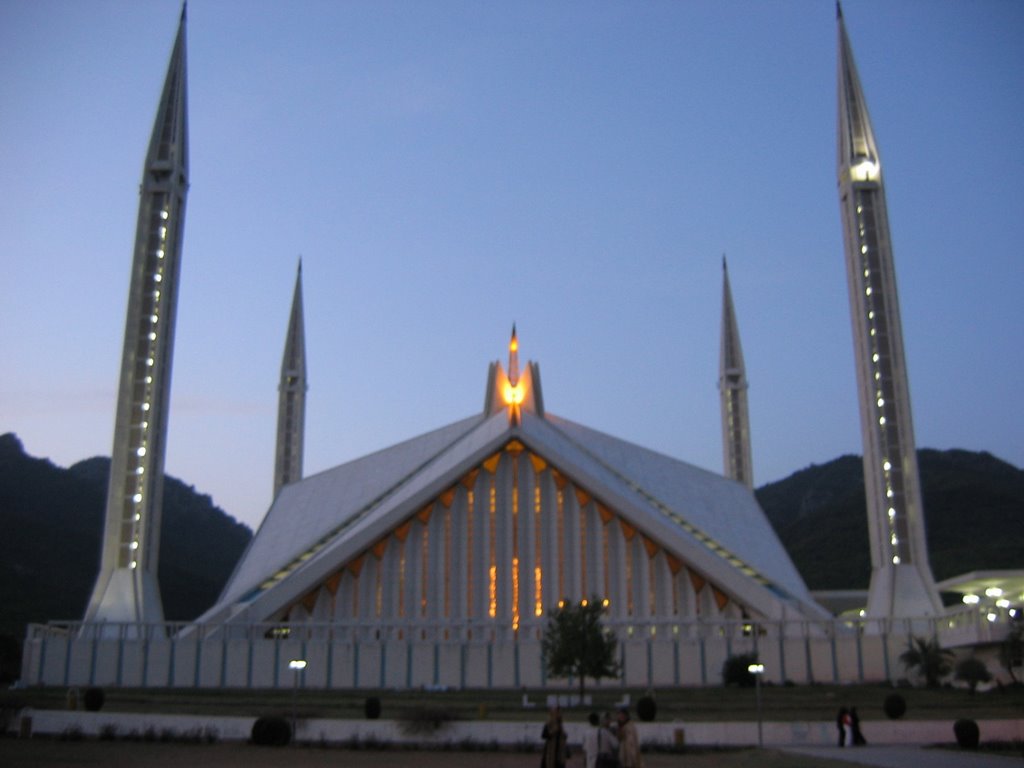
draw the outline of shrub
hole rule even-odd
[[[756,653],[745,653],[728,657],[724,663],[722,671],[723,681],[726,686],[735,685],[741,687],[754,687],[756,682],[755,675],[749,671],[748,667],[758,661]]]
[[[76,725],[72,725],[65,729],[61,734],[59,738],[63,741],[82,741],[85,737],[82,728]]]
[[[291,728],[288,722],[282,717],[260,717],[253,724],[251,735],[251,739],[254,744],[262,746],[285,746],[290,743],[292,736]]]
[[[900,719],[905,713],[907,708],[905,699],[899,693],[893,693],[888,695],[884,701],[883,708],[887,716],[891,719]]]
[[[955,669],[955,678],[960,681],[967,683],[971,694],[974,694],[977,688],[980,683],[986,683],[992,681],[992,676],[984,662],[976,657],[967,657],[958,662]]]
[[[382,707],[380,699],[376,697],[366,697],[364,704],[364,712],[366,719],[375,720],[381,716]]]
[[[94,687],[90,687],[85,692],[83,696],[83,705],[85,710],[93,712],[98,711],[102,708],[105,702],[105,694],[102,688]]]
[[[645,695],[638,700],[636,707],[637,715],[640,720],[647,722],[655,720],[657,713],[657,706],[655,700],[652,696]]]
[[[431,735],[444,728],[450,723],[458,719],[455,713],[441,706],[423,705],[405,710],[400,719],[399,728],[407,735]]]
[[[959,719],[954,724],[953,729],[958,744],[961,749],[969,749],[974,750],[978,748],[980,740],[980,731],[979,727],[975,721],[970,719]]]

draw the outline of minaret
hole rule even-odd
[[[753,480],[749,418],[747,396],[748,385],[738,329],[728,276],[726,261],[723,255],[723,296],[720,359],[720,373],[718,386],[720,391],[723,444],[724,475],[753,489]]]
[[[86,614],[87,622],[159,622],[164,619],[157,578],[166,434],[182,237],[188,180],[185,13],[183,9],[144,166],[129,294],[100,570]]]
[[[912,423],[908,383],[881,162],[839,6],[837,5],[838,39],[838,178],[859,397],[872,571],[866,614],[876,617],[921,616],[942,612],[928,560],[922,502]]]
[[[299,262],[281,369],[274,482],[274,498],[284,485],[295,482],[302,478],[305,416],[305,396],[308,389],[305,351],[304,320],[302,296],[302,266]]]

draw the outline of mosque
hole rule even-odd
[[[727,271],[724,267],[720,373],[724,475],[716,474],[557,416],[547,409],[538,362],[520,363],[518,334],[513,326],[505,362],[493,361],[485,370],[482,407],[469,417],[310,477],[302,473],[306,380],[301,264],[297,275],[281,372],[273,503],[216,604],[192,624],[165,624],[156,581],[161,492],[177,285],[188,175],[185,17],[183,12],[144,168],[101,567],[84,622],[30,627],[22,672],[28,683],[63,685],[274,687],[292,685],[289,663],[301,662],[304,685],[315,687],[537,687],[567,683],[547,679],[539,642],[549,613],[568,602],[600,600],[620,646],[622,676],[610,685],[650,686],[718,683],[723,660],[742,651],[758,653],[770,681],[850,682],[894,679],[908,634],[942,634],[947,645],[997,638],[1000,622],[980,621],[977,610],[945,611],[928,563],[881,162],[841,15],[838,19],[838,178],[858,379],[872,562],[870,589],[854,598],[854,615],[839,618],[808,590],[754,497],[745,369]]]

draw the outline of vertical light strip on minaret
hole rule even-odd
[[[857,373],[864,457],[864,468],[872,568],[867,614],[874,616],[906,616],[932,614],[941,610],[928,561],[907,375],[881,163],[841,13],[837,5],[839,49],[838,76],[838,178]]]
[[[724,470],[726,476],[753,488],[752,460],[747,395],[748,385],[738,329],[728,276],[726,261],[723,255],[723,296],[719,387],[721,400]]]
[[[188,176],[185,13],[183,9],[144,166],[125,332],[100,571],[86,615],[88,621],[132,622],[164,620],[157,579],[167,415],[171,376],[178,281]]]
[[[283,486],[301,480],[303,469],[304,428],[305,420],[305,396],[308,389],[305,348],[303,303],[302,298],[302,268],[300,260],[294,291],[290,317],[281,369],[274,484],[274,498]]]

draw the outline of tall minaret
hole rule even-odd
[[[284,485],[295,482],[302,478],[305,416],[305,396],[308,389],[306,364],[302,291],[302,269],[300,260],[294,291],[293,299],[281,370],[274,483],[274,498]]]
[[[723,255],[723,296],[720,359],[720,373],[718,386],[720,391],[723,444],[724,475],[753,489],[752,459],[747,394],[748,385],[738,329],[728,276],[726,261]]]
[[[100,569],[86,615],[87,622],[160,622],[163,614],[157,578],[165,449],[179,272],[188,177],[185,13],[183,9],[144,166],[130,286]]]
[[[838,35],[838,178],[859,397],[872,571],[867,606],[868,616],[882,617],[931,615],[942,611],[928,560],[922,502],[912,423],[909,392],[881,162],[839,6],[837,5]]]

